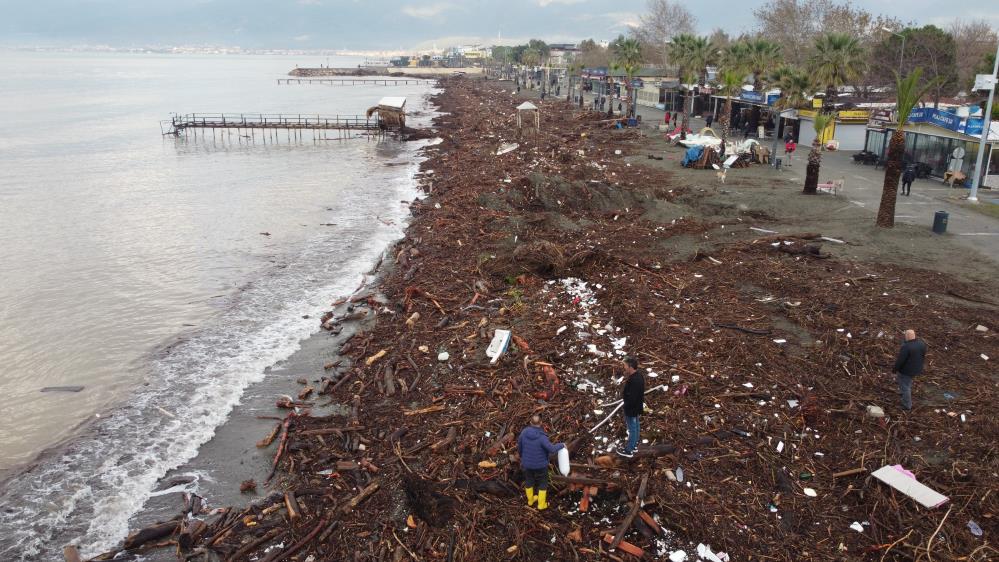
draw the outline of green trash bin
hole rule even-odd
[[[932,231],[937,234],[941,234],[946,233],[949,214],[944,211],[936,211],[934,217]]]

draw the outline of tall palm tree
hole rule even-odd
[[[781,110],[794,108],[804,104],[813,87],[812,79],[808,74],[792,66],[785,65],[775,69],[768,80],[782,91],[776,105]],[[775,132],[779,129],[782,118],[778,116]]]
[[[624,71],[627,79],[626,88],[628,100],[628,116],[634,116],[635,104],[635,99],[633,95],[633,80],[636,73],[641,69],[642,58],[642,49],[641,44],[636,38],[626,38],[621,34],[610,46],[611,52],[615,65]]]
[[[720,65],[725,69],[736,71],[744,75],[752,72],[752,64],[750,59],[746,41],[737,41],[731,43],[724,48],[720,57]]]
[[[680,77],[688,84],[702,84],[707,66],[715,60],[716,50],[708,38],[704,37],[685,34],[673,38],[673,45],[674,49],[671,56],[681,70]],[[688,102],[684,110],[682,126],[684,131],[688,128],[689,119],[693,109],[693,94],[691,90],[687,97]]]
[[[815,117],[813,124],[816,134],[809,154],[803,193],[808,194],[816,194],[821,161],[821,140],[822,134],[834,117],[832,113],[818,113]]]
[[[817,82],[825,86],[826,92],[824,103],[824,111],[829,112],[833,110],[835,100],[838,88],[859,78],[867,69],[867,53],[858,39],[847,34],[837,33],[828,33],[819,37],[815,40],[814,51],[808,60],[809,71]]]
[[[905,146],[905,135],[904,128],[912,111],[926,92],[932,87],[936,85],[936,81],[932,80],[920,87],[919,83],[922,75],[922,69],[918,68],[904,78],[896,74],[896,106],[898,125],[891,137],[888,150],[882,194],[876,221],[877,227],[890,228],[894,226],[895,207],[899,180],[902,170],[903,159]]]
[[[722,144],[724,145],[730,132],[731,117],[732,109],[732,97],[738,95],[742,88],[744,75],[743,72],[737,69],[723,69],[719,77],[720,90],[726,95],[726,99],[723,111],[720,120],[722,128]]]
[[[781,54],[781,47],[778,43],[762,38],[758,38],[745,41],[745,56],[747,60],[754,77],[754,90],[762,94],[764,86],[764,81],[778,62]]]

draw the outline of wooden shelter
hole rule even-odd
[[[381,99],[377,105],[368,109],[366,114],[368,118],[377,112],[379,120],[379,127],[382,129],[395,129],[402,130],[405,126],[405,110],[406,98],[389,96]]]
[[[538,107],[529,102],[524,102],[516,108],[517,112],[516,116],[518,129],[522,132],[535,133],[540,130],[540,113]]]

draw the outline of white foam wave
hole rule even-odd
[[[214,324],[173,347],[153,363],[149,386],[93,425],[93,435],[74,441],[37,469],[14,478],[0,496],[5,507],[0,513],[0,560],[37,560],[57,557],[64,544],[77,544],[85,557],[111,549],[127,534],[129,520],[153,494],[154,485],[169,471],[192,459],[239,402],[246,388],[264,378],[265,370],[299,350],[301,341],[318,331],[315,315],[336,298],[357,288],[364,272],[391,241],[401,236],[407,212],[397,201],[417,195],[411,179],[418,166],[415,157],[395,184],[379,187],[379,196],[371,204],[370,217],[360,217],[353,225],[345,222],[344,236],[317,239],[289,263],[243,289]],[[372,219],[375,215],[388,220],[389,225]]]

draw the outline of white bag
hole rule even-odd
[[[570,472],[570,461],[568,449],[564,447],[559,450],[557,454],[558,460],[558,468],[560,473],[564,476],[568,476]]]

